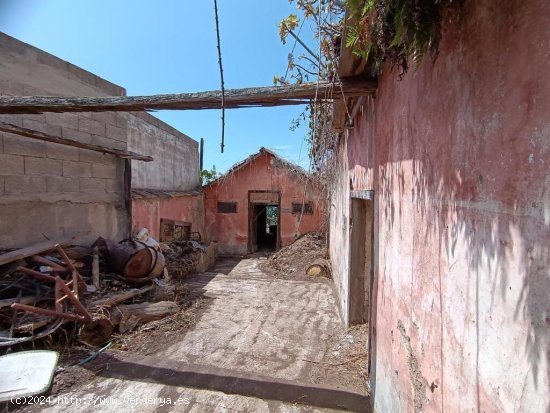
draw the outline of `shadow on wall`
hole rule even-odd
[[[404,240],[413,241],[410,247],[413,272],[439,273],[439,280],[431,279],[439,293],[442,338],[450,330],[463,332],[456,345],[465,369],[469,369],[466,345],[475,345],[475,358],[478,410],[483,397],[498,398],[498,389],[489,389],[494,395],[485,395],[482,381],[489,382],[495,373],[491,362],[502,361],[504,353],[510,364],[495,369],[526,383],[528,375],[538,393],[545,393],[544,387],[550,380],[550,313],[548,296],[550,289],[550,148],[547,140],[550,134],[547,112],[550,105],[549,80],[544,88],[538,80],[548,67],[542,59],[543,51],[537,49],[531,65],[543,67],[526,71],[521,62],[531,61],[519,44],[533,37],[541,38],[539,14],[549,16],[550,6],[516,8],[508,1],[504,8],[483,0],[466,26],[447,30],[441,58],[434,64],[426,63],[422,69],[398,82],[389,75],[381,81],[375,128],[378,202],[380,237],[380,276],[385,284],[393,246]],[[525,370],[514,352],[522,346],[531,370]],[[421,288],[411,286],[411,299],[421,297]],[[427,252],[432,255],[423,265],[417,256]],[[492,21],[493,28],[478,29],[482,21]],[[426,268],[434,262],[439,247],[438,269]],[[512,397],[523,397],[520,390],[514,387]],[[411,312],[419,311],[411,301],[408,305]],[[466,324],[475,325],[474,337]],[[441,377],[446,375],[442,358]]]

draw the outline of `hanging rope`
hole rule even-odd
[[[222,122],[221,137],[221,153],[225,152],[224,151],[224,143],[225,121],[225,94],[224,81],[222,61],[220,40],[219,23],[218,13],[217,0],[214,0],[215,19],[217,40],[218,60],[220,72],[221,84],[221,112],[222,110],[221,118]]]

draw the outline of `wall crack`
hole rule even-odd
[[[397,327],[400,333],[407,355],[407,363],[410,375],[412,381],[411,385],[413,390],[414,398],[414,412],[417,413],[422,412],[427,401],[426,390],[428,383],[426,379],[422,376],[416,356],[414,355],[410,341],[410,337],[406,333],[405,328],[401,320],[398,320]]]

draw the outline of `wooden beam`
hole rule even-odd
[[[64,245],[72,242],[80,237],[88,235],[91,231],[86,231],[77,234],[71,237],[65,237],[52,240],[46,241],[39,243],[23,248],[8,252],[0,255],[0,265],[2,265],[22,259],[48,251],[54,249],[57,244]]]
[[[8,123],[0,122],[0,131],[35,139],[78,148],[114,155],[121,158],[138,160],[148,162],[153,161],[153,157],[149,156],[140,155],[130,151],[127,151],[90,144],[84,143],[78,141],[51,135],[37,131],[21,127]]]
[[[0,114],[21,114],[51,112],[135,111],[171,109],[180,110],[220,109],[222,96],[221,90],[204,92],[145,96],[87,97],[66,97],[26,96],[20,97],[0,96]],[[273,106],[306,104],[317,97],[318,101],[330,101],[342,99],[342,89],[346,98],[372,94],[376,88],[376,82],[371,79],[342,79],[341,83],[334,82],[307,83],[298,85],[276,86],[239,89],[226,89],[224,95],[224,108],[235,108]]]

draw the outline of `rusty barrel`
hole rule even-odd
[[[165,265],[165,258],[160,252],[139,241],[128,240],[124,240],[117,244],[112,242],[107,243],[110,259],[110,263],[114,270],[126,278],[137,282],[150,280],[161,275]]]

